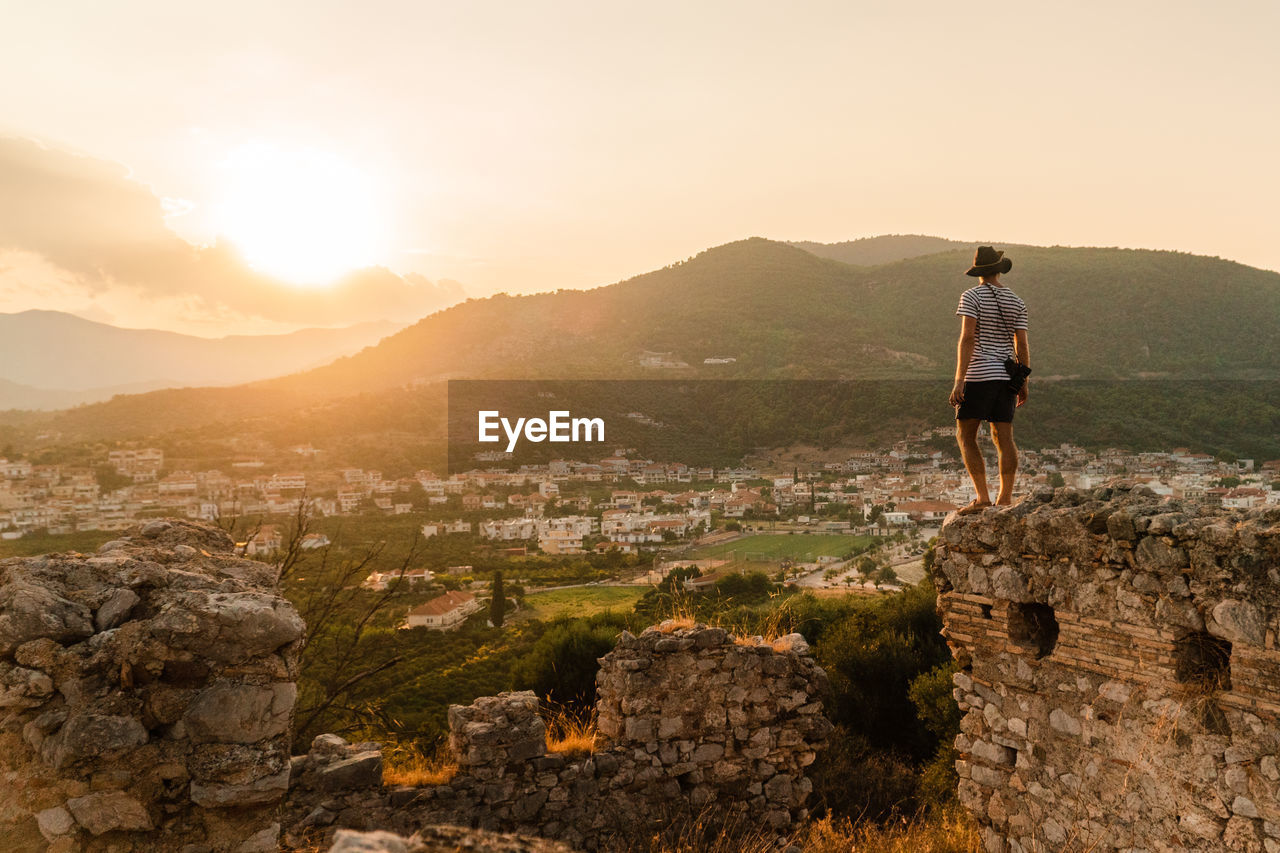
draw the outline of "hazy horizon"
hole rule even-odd
[[[28,7],[14,12],[0,66],[16,84],[0,92],[0,180],[9,203],[0,218],[0,312],[42,307],[131,328],[158,328],[209,336],[262,333],[385,319],[406,323],[468,296],[597,287],[662,267],[708,248],[748,237],[832,243],[886,234],[924,234],[957,240],[1177,250],[1280,271],[1269,209],[1280,192],[1280,117],[1269,109],[1280,66],[1269,44],[1280,8],[1258,1],[1215,10],[1194,3],[1082,4],[1066,12],[1011,3],[893,8],[817,1],[783,8],[763,2],[609,7],[560,0],[535,6],[385,2],[372,5],[230,2],[216,10],[151,2]]]

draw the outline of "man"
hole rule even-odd
[[[982,421],[988,421],[999,460],[999,488],[995,505],[1011,505],[1017,465],[1017,453],[1012,430],[1014,409],[1027,402],[1028,388],[1025,379],[1015,391],[1005,366],[1006,360],[1012,358],[1029,368],[1029,348],[1027,334],[1027,310],[1024,301],[1000,282],[1000,275],[1011,271],[1012,261],[989,245],[977,248],[973,264],[965,274],[980,278],[979,284],[962,293],[956,314],[962,318],[954,386],[949,401],[956,408],[957,438],[965,466],[973,482],[976,498],[960,510],[961,514],[979,512],[992,505],[986,479],[985,463],[977,441],[978,428]]]

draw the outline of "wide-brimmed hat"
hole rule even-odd
[[[1012,260],[1004,257],[1004,252],[995,250],[992,246],[981,246],[976,250],[973,264],[966,274],[973,277],[998,273],[1008,273],[1012,266]]]

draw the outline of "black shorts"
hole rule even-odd
[[[964,398],[956,413],[956,419],[976,419],[995,423],[1012,422],[1016,405],[1016,392],[1010,390],[1008,380],[991,380],[974,382],[966,381],[963,390]]]

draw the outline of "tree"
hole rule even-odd
[[[277,555],[275,566],[282,589],[307,625],[301,655],[295,734],[295,749],[319,732],[345,732],[363,729],[378,723],[388,724],[370,699],[378,694],[377,679],[403,662],[405,657],[394,641],[394,631],[378,630],[376,623],[395,600],[398,582],[417,557],[415,537],[402,561],[392,570],[393,578],[385,590],[371,594],[359,585],[382,556],[386,543],[380,542],[335,564],[330,561],[331,548],[308,552],[300,546],[312,523],[311,501],[305,497],[299,502],[284,546]],[[300,574],[304,567],[309,580],[304,583]]]
[[[1065,486],[1065,480],[1062,474],[1056,471],[1049,474],[1047,480],[1048,485],[1054,488],[1057,488]]]
[[[596,675],[599,669],[598,659],[612,650],[620,630],[626,626],[626,617],[611,612],[584,618],[561,617],[552,622],[530,651],[512,666],[512,684],[517,689],[530,689],[550,702],[569,707],[575,712],[585,713],[590,709],[596,697]]]
[[[876,579],[877,585],[881,583],[893,583],[897,581],[897,575],[892,566],[886,565],[881,568],[876,574]]]
[[[503,623],[505,606],[502,570],[495,570],[491,588],[492,597],[490,605],[490,620],[494,627],[501,627]]]
[[[100,465],[95,467],[95,478],[102,492],[107,493],[134,484],[132,477],[120,475],[111,465]]]

